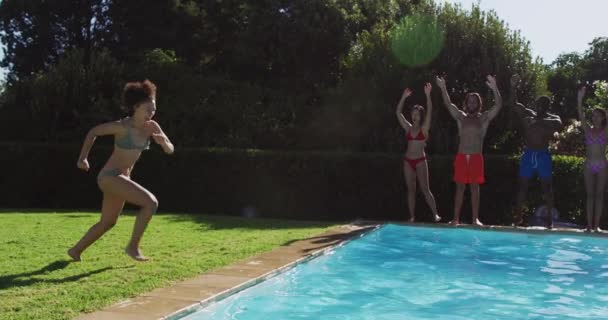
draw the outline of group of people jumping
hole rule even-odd
[[[100,221],[93,225],[77,243],[66,252],[74,261],[80,261],[82,252],[114,226],[126,202],[140,206],[130,241],[125,250],[126,254],[138,261],[148,260],[142,253],[139,244],[147,225],[158,207],[158,201],[152,193],[131,179],[130,174],[142,151],[150,147],[150,137],[168,154],[174,153],[174,146],[156,121],[152,120],[156,110],[156,86],[149,80],[127,83],[123,91],[122,102],[131,115],[118,121],[100,124],[91,129],[86,136],[77,163],[78,168],[89,171],[88,155],[97,137],[107,135],[114,135],[114,150],[97,177],[97,183],[103,195]],[[465,188],[468,184],[471,194],[473,225],[483,225],[479,219],[480,187],[485,181],[482,149],[487,128],[503,107],[503,101],[493,76],[487,76],[487,85],[493,92],[495,104],[486,111],[482,111],[482,99],[478,93],[472,92],[466,95],[461,109],[452,103],[443,77],[436,77],[436,83],[441,91],[444,104],[452,117],[457,123],[460,141],[454,163],[454,180],[456,184],[453,219],[450,223],[454,225],[460,224],[460,214]],[[520,78],[515,74],[511,79],[511,98],[509,103],[524,124],[526,149],[521,158],[519,174],[519,189],[515,210],[515,226],[523,225],[522,210],[530,178],[536,173],[540,177],[547,208],[551,214],[554,205],[552,191],[552,162],[548,147],[554,132],[561,129],[562,122],[559,116],[549,113],[551,99],[544,95],[535,100],[535,111],[517,102],[516,93]],[[432,212],[434,221],[441,221],[435,199],[429,188],[428,167],[425,151],[426,142],[429,135],[432,111],[431,84],[427,82],[424,88],[427,106],[426,111],[421,105],[413,105],[410,123],[403,114],[405,100],[412,94],[412,90],[406,88],[397,106],[396,115],[405,132],[408,142],[403,165],[408,194],[409,221],[414,222],[417,182]],[[603,197],[607,175],[605,151],[608,141],[606,112],[599,108],[594,109],[590,124],[586,122],[582,104],[586,89],[582,87],[578,94],[578,112],[584,128],[587,153],[584,176],[587,193],[587,230],[598,230],[603,206]],[[547,214],[547,227],[551,228],[553,224],[553,215]]]
[[[457,225],[461,223],[460,216],[465,189],[468,184],[471,195],[472,223],[479,226],[483,225],[479,219],[480,185],[485,183],[483,149],[483,143],[489,124],[498,114],[503,106],[503,100],[497,86],[495,77],[488,75],[486,83],[494,94],[494,105],[486,111],[482,111],[482,99],[477,92],[466,93],[461,109],[452,103],[444,80],[441,76],[434,79],[441,91],[443,103],[452,117],[457,123],[459,138],[458,152],[455,157],[453,179],[456,185],[454,204],[454,214],[450,224]],[[552,101],[548,96],[540,96],[535,101],[533,110],[518,102],[516,93],[521,78],[516,74],[511,77],[511,94],[508,103],[521,121],[524,131],[526,149],[520,159],[519,172],[519,189],[516,199],[513,227],[525,225],[522,213],[530,179],[537,175],[540,179],[547,211],[546,220],[546,228],[552,228],[554,201],[552,187],[552,158],[549,149],[549,144],[555,132],[563,127],[560,117],[549,112]],[[403,168],[407,190],[407,200],[411,223],[416,220],[415,213],[417,181],[436,222],[441,220],[437,208],[435,198],[430,190],[425,148],[430,128],[432,109],[431,93],[432,85],[426,82],[425,89],[427,109],[415,104],[411,111],[411,122],[407,120],[403,113],[405,100],[413,93],[409,88],[405,89],[396,109],[396,116],[405,133],[407,148],[404,158]],[[584,171],[585,184],[587,192],[587,231],[601,231],[599,226],[603,207],[603,199],[607,176],[607,162],[605,153],[608,142],[606,112],[600,108],[593,109],[591,123],[587,122],[583,108],[583,99],[587,90],[584,86],[579,89],[577,103],[578,114],[585,134],[586,156]]]

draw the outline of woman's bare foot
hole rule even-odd
[[[139,249],[140,248],[131,248],[127,247],[125,250],[125,253],[135,260],[138,261],[148,261],[149,259],[142,254]]]
[[[74,249],[75,248],[70,248],[67,252],[67,253],[73,260],[78,262],[81,261],[80,254],[80,253],[77,254]]]
[[[457,220],[453,220],[448,223],[451,225],[456,226],[460,224],[461,223]]]
[[[434,217],[434,221],[437,222],[441,221],[442,217],[437,214],[435,214]]]
[[[594,230],[590,227],[587,227],[585,230],[586,233],[590,233]]]
[[[408,219],[408,222],[412,223],[415,222],[415,218],[416,217],[412,216]]]
[[[475,221],[473,223],[474,225],[479,226],[483,226],[483,224],[479,219],[475,219]]]

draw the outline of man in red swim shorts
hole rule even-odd
[[[491,120],[495,118],[502,107],[502,99],[493,76],[487,76],[487,85],[492,90],[495,100],[495,105],[487,111],[482,113],[482,101],[479,93],[467,93],[461,111],[451,102],[444,79],[440,77],[436,77],[437,84],[441,90],[444,103],[453,118],[457,121],[460,139],[458,152],[454,162],[454,181],[456,185],[454,208],[454,215],[451,224],[456,225],[460,224],[460,214],[466,185],[468,185],[471,193],[472,215],[472,224],[483,226],[479,219],[480,190],[479,186],[485,182],[484,171],[484,161],[482,153],[483,143],[488,126]]]

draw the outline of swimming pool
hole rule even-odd
[[[498,232],[459,228],[439,228],[404,226],[390,224],[305,263],[300,264],[284,273],[186,316],[183,320],[218,319],[497,319],[608,319],[608,239],[560,234],[537,234]]]

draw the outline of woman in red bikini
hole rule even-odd
[[[427,102],[427,117],[423,107],[419,105],[415,105],[412,110],[411,115],[412,123],[408,122],[403,114],[404,101],[411,95],[412,91],[408,88],[405,89],[397,107],[396,113],[398,121],[405,131],[405,137],[408,142],[403,164],[404,170],[404,174],[408,192],[408,207],[410,214],[409,222],[415,222],[416,182],[417,180],[428,204],[432,211],[435,222],[441,221],[441,217],[438,214],[435,199],[429,188],[428,167],[424,150],[430,127],[432,108],[431,93],[432,87],[430,83],[426,83],[425,87],[425,91]]]

